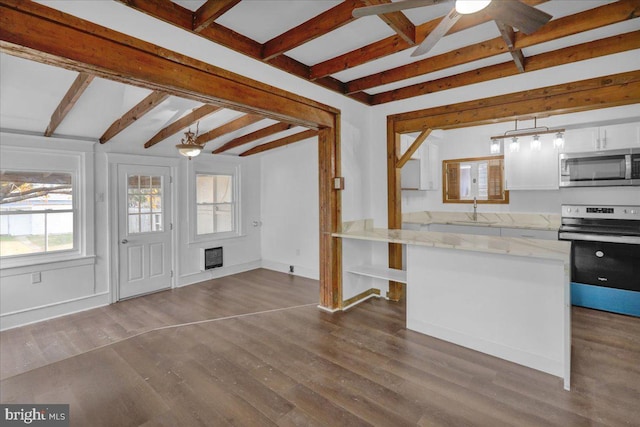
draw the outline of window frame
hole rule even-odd
[[[201,166],[193,168],[190,177],[190,192],[189,208],[190,226],[190,242],[200,242],[233,238],[238,237],[242,235],[241,213],[240,171],[240,166],[222,165],[217,165],[214,167],[205,167]],[[217,232],[202,234],[197,233],[198,226],[197,221],[198,213],[197,196],[197,175],[204,175],[213,176],[222,175],[231,176],[232,193],[232,212],[233,230],[225,232]]]
[[[20,168],[13,168],[9,169],[1,168],[0,172],[8,171],[12,172],[43,173],[61,173],[70,175],[71,179],[71,209],[56,210],[50,209],[44,209],[33,211],[24,211],[24,210],[8,212],[2,212],[0,209],[0,217],[8,217],[22,215],[44,215],[44,231],[45,229],[44,240],[46,249],[48,239],[47,226],[47,217],[49,214],[66,213],[72,213],[73,217],[72,234],[72,248],[52,251],[45,250],[41,252],[35,252],[23,254],[5,255],[0,254],[0,257],[3,261],[17,258],[41,256],[56,254],[63,254],[69,252],[73,253],[77,252],[78,243],[77,220],[79,214],[78,210],[78,206],[76,202],[77,186],[77,177],[75,172],[70,170],[47,170]]]
[[[473,194],[467,198],[460,197],[460,166],[465,163],[475,164],[475,170],[477,171],[479,163],[487,162],[487,198],[476,198],[477,204],[509,204],[509,191],[505,187],[504,160],[504,155],[498,155],[492,156],[469,158],[451,159],[442,161],[442,199],[443,203],[458,203],[462,204],[469,203],[474,203],[474,198]],[[500,166],[501,170],[500,174],[502,194],[499,198],[492,194],[491,188],[493,184],[491,171],[493,166],[491,162],[500,161]],[[452,193],[458,197],[448,197],[450,179],[454,181],[459,188]]]
[[[72,179],[73,239],[73,248],[58,251],[11,255],[1,257],[2,263],[0,270],[73,260],[88,256],[93,256],[93,238],[87,235],[88,220],[93,213],[92,206],[88,206],[86,202],[88,189],[93,188],[93,177],[88,172],[93,164],[91,153],[84,151],[85,147],[80,147],[74,152],[65,149],[57,150],[36,149],[27,144],[37,144],[38,141],[26,141],[25,147],[18,147],[11,145],[1,146],[2,157],[0,164],[0,169],[10,171],[39,172],[70,173]]]

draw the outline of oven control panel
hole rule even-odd
[[[590,218],[613,219],[640,220],[640,206],[604,206],[582,205],[563,205],[561,217],[574,218]]]

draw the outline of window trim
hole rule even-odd
[[[442,203],[448,203],[469,204],[474,203],[473,197],[469,198],[460,198],[459,193],[457,198],[449,198],[447,195],[449,179],[449,165],[458,165],[450,169],[460,169],[460,164],[464,163],[487,162],[488,173],[487,180],[487,188],[488,193],[486,199],[477,199],[477,204],[509,204],[509,190],[505,190],[504,155],[498,155],[496,156],[490,156],[470,158],[450,159],[442,161]],[[491,184],[490,168],[491,168],[490,162],[497,160],[502,162],[502,170],[501,174],[502,184],[502,190],[503,196],[498,199],[494,195],[492,199],[490,188]],[[458,177],[458,186],[459,184],[459,175]]]
[[[0,259],[2,259],[3,263],[9,260],[21,258],[38,257],[38,258],[53,255],[62,254],[63,257],[65,253],[80,254],[78,237],[79,229],[79,217],[80,213],[78,207],[77,199],[78,187],[78,171],[58,169],[45,169],[39,168],[35,169],[19,167],[20,168],[1,168],[0,170],[5,170],[17,172],[27,172],[46,173],[53,172],[70,174],[71,178],[72,200],[71,209],[59,210],[46,209],[35,211],[17,211],[4,214],[0,212],[0,216],[28,215],[29,214],[45,214],[45,231],[46,229],[46,218],[48,214],[59,213],[66,213],[71,212],[73,215],[73,247],[69,249],[22,254],[4,256],[0,255]],[[45,243],[47,238],[45,234]]]
[[[5,170],[41,171],[50,171],[70,173],[72,177],[74,220],[74,249],[43,253],[18,255],[2,257],[1,270],[55,263],[79,259],[89,256],[93,257],[94,245],[93,236],[88,234],[88,229],[93,226],[93,206],[89,203],[90,193],[93,189],[93,155],[90,147],[74,142],[61,141],[64,147],[55,150],[43,148],[37,138],[19,135],[2,135],[21,142],[25,146],[15,146],[10,142],[5,145],[0,145],[1,156],[0,167]],[[53,161],[52,157],[56,157],[60,160]]]
[[[201,165],[192,168],[189,179],[190,188],[189,195],[189,243],[195,243],[226,239],[236,238],[242,236],[241,210],[240,169],[240,165],[219,165],[208,167]],[[234,230],[227,232],[223,232],[203,234],[197,234],[197,197],[196,192],[197,188],[196,181],[198,175],[227,175],[232,177],[232,195],[233,205],[232,213],[234,226]]]

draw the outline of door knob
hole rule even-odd
[[[126,239],[124,239],[120,242],[123,244],[127,244],[128,242],[128,240]]]

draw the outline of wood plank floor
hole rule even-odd
[[[297,425],[544,426],[637,426],[640,419],[640,319],[579,308],[573,308],[573,347],[572,392],[563,391],[561,379],[404,329],[404,305],[374,298],[345,313],[328,314],[317,309],[318,282],[264,270],[258,270],[210,282],[139,298],[111,306],[0,333],[3,379],[0,383],[0,400],[4,403],[70,403],[72,426],[144,426]],[[189,325],[171,326],[208,319],[214,320]]]

